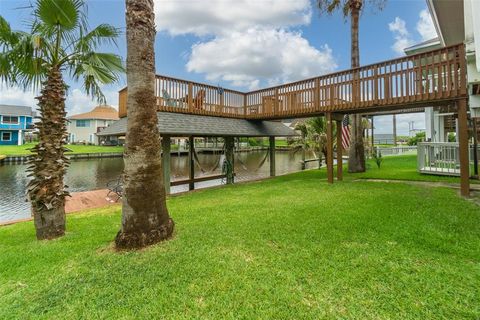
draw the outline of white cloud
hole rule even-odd
[[[0,89],[0,104],[28,106],[32,107],[33,109],[37,109],[37,100],[34,98],[39,94],[32,91],[24,91],[17,87],[8,87],[2,86]],[[66,104],[66,108],[68,115],[71,115],[90,111],[93,107],[97,105],[98,103],[79,89],[74,89],[67,92]],[[118,91],[113,88],[102,88],[107,100],[107,103],[117,108],[118,108]]]
[[[419,21],[417,22],[416,29],[422,38],[423,41],[429,40],[437,37],[437,33],[434,26],[433,21],[430,14],[427,9],[425,9],[420,12],[419,17]]]
[[[411,34],[408,30],[406,26],[406,22],[402,19],[400,17],[396,17],[395,20],[388,24],[389,30],[393,33],[395,41],[391,48],[399,55],[404,55],[404,49],[414,44],[413,38]],[[426,8],[419,13],[419,19],[416,25],[416,30],[420,36],[422,41],[426,41],[438,37],[430,14]]]
[[[412,45],[413,45],[413,41],[406,27],[406,24],[404,20],[398,17],[396,17],[394,21],[388,24],[390,30],[394,35],[395,41],[391,48],[399,55],[404,55],[404,49]]]
[[[66,103],[66,109],[69,116],[76,114],[87,112],[99,104],[96,100],[85,94],[82,90],[78,89],[74,89],[69,91],[67,96]],[[118,109],[118,91],[109,89],[101,88],[106,98],[108,104]]]
[[[157,30],[167,32],[172,35],[191,34],[200,35],[227,34],[233,31],[241,31],[253,27],[262,27],[277,28],[309,24],[311,19],[312,11],[310,0],[281,1],[275,0],[187,0],[155,0],[155,10]]]
[[[205,73],[208,80],[213,81],[228,81],[236,87],[247,87],[251,89],[257,88],[263,79],[271,84],[297,80],[332,71],[337,67],[332,54],[332,50],[326,45],[319,50],[311,46],[299,33],[289,32],[282,30],[271,30],[252,28],[244,32],[234,32],[229,35],[217,37],[210,41],[196,44],[192,47],[192,52],[187,65],[188,72]]]
[[[36,94],[32,91],[24,91],[18,87],[12,87],[0,86],[0,103],[3,104],[12,105],[29,106],[33,108],[36,106],[37,102],[35,99]]]

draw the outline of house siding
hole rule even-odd
[[[3,123],[4,115],[0,115],[0,133],[6,131],[12,132],[12,139],[9,141],[2,141],[0,136],[0,145],[18,145],[18,140],[19,134],[21,134],[21,145],[24,141],[23,135],[24,137],[24,132],[33,122],[32,116],[19,116],[19,124],[7,124]],[[20,129],[22,132],[20,133]],[[7,116],[10,117],[10,115]]]

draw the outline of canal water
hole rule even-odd
[[[72,161],[65,179],[65,184],[69,186],[68,191],[73,192],[86,191],[100,189],[105,189],[108,182],[117,179],[123,170],[123,158],[102,158],[100,159],[89,159]],[[28,181],[25,164],[5,164],[0,166],[0,222],[9,220],[25,218],[30,216],[30,205],[26,200],[25,192]],[[267,151],[259,151],[235,153],[235,163],[236,181],[246,181],[264,178],[269,176],[269,160],[265,158]],[[294,172],[301,170],[301,154],[284,151],[276,151],[276,171],[278,175]],[[219,154],[206,154],[199,153],[198,158],[199,165],[195,169],[197,177],[210,175],[221,174],[221,164],[224,158]],[[188,179],[188,156],[171,155],[171,173],[173,181]],[[195,184],[196,189],[222,184],[222,180],[213,180]],[[188,185],[172,187],[172,193],[187,191]],[[311,162],[307,164],[307,168],[319,167],[317,162]],[[314,158],[311,153],[306,158]]]

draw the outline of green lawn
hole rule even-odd
[[[346,175],[349,177],[358,179],[362,178],[369,179],[406,180],[415,181],[446,182],[459,183],[461,178],[437,175],[433,175],[421,174],[417,172],[417,155],[402,155],[400,156],[389,156],[383,157],[383,161],[379,170],[373,160],[367,161],[367,171],[363,173],[351,174]],[[471,179],[471,183],[477,183],[480,181]]]
[[[69,152],[73,154],[88,153],[102,153],[119,152],[123,152],[123,147],[119,146],[106,146],[84,145],[67,145],[66,147],[73,151]],[[20,146],[0,146],[0,155],[26,155],[30,154],[29,148],[31,148],[36,144],[32,143],[28,143]]]
[[[480,211],[478,206],[457,196],[457,191],[447,188],[430,188],[400,184],[349,181],[327,185],[324,170],[312,170],[262,181],[200,191],[170,198],[167,204],[177,225],[174,239],[139,252],[114,253],[111,242],[120,226],[120,210],[118,206],[68,216],[68,233],[63,239],[47,242],[36,242],[32,222],[0,228],[0,319],[70,319],[74,318],[97,319],[324,319],[479,319],[480,312]]]

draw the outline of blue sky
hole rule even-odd
[[[309,0],[156,0],[157,34],[155,47],[157,73],[243,90],[256,88],[349,68],[350,64],[350,23],[339,14],[323,17]],[[398,57],[405,47],[434,36],[425,0],[389,0],[382,12],[374,9],[367,3],[360,19],[360,59],[362,65]],[[123,0],[87,0],[90,27],[103,23],[108,23],[125,30],[125,5]],[[8,20],[14,29],[24,29],[30,17],[30,9],[18,9],[28,5],[29,1],[17,0],[0,0],[0,14]],[[72,81],[66,108],[70,114],[88,111],[95,105]],[[34,104],[33,93],[23,93],[20,89],[1,86],[0,91],[0,103],[21,104]],[[397,125],[399,134],[408,134],[408,121],[415,121],[415,127],[424,128],[423,115],[399,115]],[[117,91],[126,84],[122,83],[104,88],[108,103],[117,106]],[[377,133],[391,133],[391,116],[376,119]],[[118,42],[118,48],[110,47],[103,50],[116,52],[125,57],[126,47],[123,35]]]

